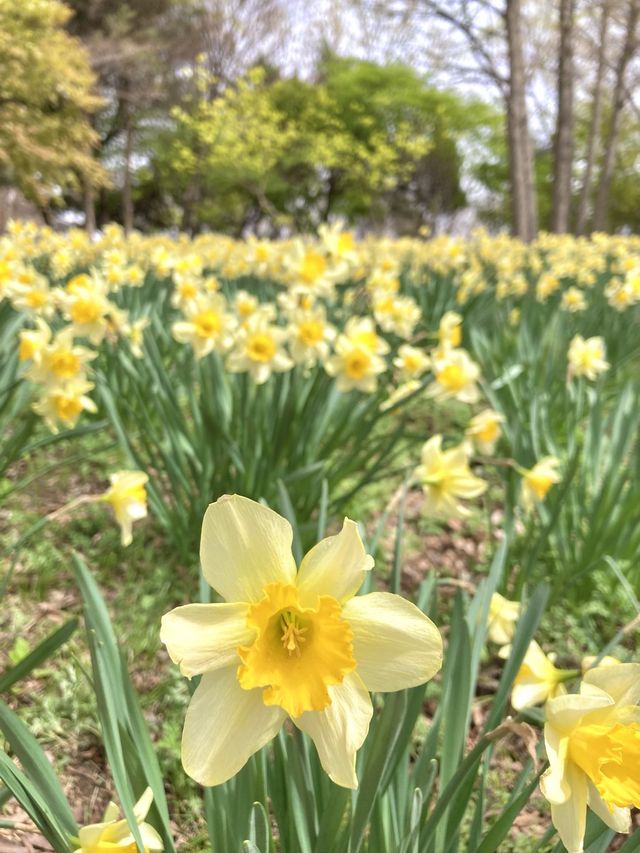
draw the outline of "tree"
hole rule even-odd
[[[93,91],[94,81],[86,52],[78,40],[68,35],[64,28],[71,14],[70,9],[56,0],[0,0],[0,168],[4,181],[15,185],[44,211],[61,188],[77,185],[79,176],[83,176],[93,186],[103,180],[103,174],[92,155],[92,147],[97,139],[88,118],[101,104]]]
[[[595,230],[602,230],[606,227],[609,208],[609,200],[619,134],[623,110],[628,98],[626,83],[627,68],[637,48],[637,39],[638,19],[640,15],[640,0],[628,0],[628,11],[626,23],[624,40],[617,64],[612,109],[608,133],[604,145],[604,155],[598,185],[593,224]]]
[[[553,196],[551,230],[557,233],[566,233],[569,229],[574,138],[574,24],[575,0],[560,0],[560,31],[557,79],[557,110],[556,127],[553,144]]]

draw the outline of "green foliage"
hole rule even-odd
[[[175,130],[159,139],[149,181],[159,181],[180,204],[189,203],[196,188],[196,217],[203,223],[226,230],[265,220],[275,227],[287,223],[306,229],[337,213],[350,220],[383,218],[388,207],[399,210],[411,200],[416,218],[405,225],[414,228],[442,210],[451,210],[465,203],[460,184],[461,163],[457,145],[467,137],[472,145],[483,145],[485,125],[493,119],[492,109],[429,86],[416,72],[403,65],[379,66],[372,62],[328,57],[319,69],[315,84],[295,78],[272,79],[258,67],[235,85],[220,87],[211,98],[211,82],[202,69],[198,70],[200,97],[174,110]]]
[[[64,31],[71,11],[58,0],[0,0],[0,164],[4,180],[16,185],[30,198],[42,204],[46,203],[61,186],[73,185],[81,174],[94,181],[101,178],[101,170],[90,155],[95,136],[87,117],[100,103],[92,92],[94,79],[84,47]]]

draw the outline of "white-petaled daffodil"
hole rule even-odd
[[[219,785],[237,773],[253,753],[269,743],[289,716],[297,727],[313,739],[324,769],[336,784],[356,788],[355,754],[364,741],[372,714],[369,691],[394,691],[424,683],[441,668],[442,642],[438,629],[417,607],[397,595],[381,592],[355,595],[374,562],[365,550],[355,523],[346,518],[339,534],[323,539],[307,553],[298,569],[291,552],[293,531],[286,520],[271,510],[245,497],[225,496],[209,506],[203,521],[200,555],[204,577],[225,601],[218,604],[188,604],[163,616],[161,639],[185,676],[203,675],[187,711],[182,742],[182,762],[187,773],[203,785]]]

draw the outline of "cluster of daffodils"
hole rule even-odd
[[[433,435],[422,447],[421,462],[413,473],[424,494],[424,512],[429,516],[447,519],[468,517],[471,513],[467,502],[482,495],[488,489],[488,483],[473,473],[470,466],[476,453],[492,458],[501,435],[505,417],[491,408],[484,408],[470,418],[465,431],[465,441],[443,450],[443,435]],[[434,377],[426,392],[434,401],[451,399],[470,404],[480,401],[480,371],[467,352],[459,347],[462,331],[462,318],[454,312],[447,312],[440,322],[438,347],[430,356]],[[560,460],[550,456],[539,460],[531,469],[525,469],[512,460],[502,460],[503,464],[511,465],[521,476],[521,503],[528,512],[538,503],[544,500],[550,488],[562,479],[559,472]]]
[[[34,407],[52,429],[73,427],[82,413],[94,409],[90,363],[105,340],[117,345],[127,338],[127,352],[142,358],[144,329],[153,313],[164,310],[165,282],[171,287],[170,308],[180,316],[160,318],[179,342],[191,345],[198,360],[214,352],[221,354],[230,373],[247,373],[259,384],[298,365],[307,372],[318,365],[334,378],[339,390],[373,394],[383,385],[382,410],[390,409],[428,385],[428,396],[436,401],[457,400],[474,405],[480,398],[480,368],[461,346],[460,315],[450,310],[442,317],[434,346],[432,319],[414,296],[435,277],[447,277],[460,306],[489,291],[498,300],[511,300],[510,318],[516,326],[520,317],[519,301],[534,291],[541,303],[555,298],[560,309],[577,315],[587,309],[596,295],[603,294],[615,312],[631,309],[640,302],[640,242],[637,238],[596,235],[590,240],[544,235],[528,247],[503,235],[492,237],[480,230],[466,240],[442,236],[426,239],[356,238],[339,223],[321,227],[314,238],[234,240],[221,234],[195,237],[129,234],[113,224],[93,238],[77,228],[62,234],[27,223],[11,223],[6,236],[0,239],[0,296],[26,317],[19,345],[27,368],[24,375],[38,386]],[[570,346],[568,376],[594,379],[607,368],[603,341],[575,337]],[[123,305],[132,304],[125,291],[145,285],[146,306],[131,317]],[[279,292],[271,302],[245,288],[244,281],[253,277]]]
[[[133,356],[142,357],[140,345],[146,319],[130,323],[126,312],[117,307],[108,295],[120,286],[97,271],[75,274],[63,286],[51,287],[47,278],[25,264],[16,261],[6,265],[3,293],[13,308],[25,316],[25,326],[19,331],[18,358],[25,366],[23,376],[35,384],[37,391],[33,407],[52,431],[74,427],[83,412],[96,412],[96,406],[89,393],[94,387],[91,377],[91,363],[97,356],[99,347],[107,337],[115,341],[122,337],[128,337]]]
[[[544,704],[544,739],[549,766],[541,779],[541,791],[550,804],[553,822],[568,853],[583,853],[587,808],[595,812],[604,823],[616,832],[627,833],[631,830],[631,809],[640,807],[640,664],[623,663],[611,656],[583,659],[581,670],[557,668],[553,655],[546,655],[536,642],[531,641],[515,681],[510,702],[518,712],[530,706]],[[489,612],[488,637],[494,642],[508,645],[500,651],[507,654],[520,612],[519,604],[494,593]],[[568,693],[565,684],[579,677],[583,671],[578,693]]]

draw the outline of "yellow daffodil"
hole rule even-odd
[[[132,525],[134,521],[144,518],[147,514],[147,499],[145,485],[148,481],[148,477],[143,471],[129,471],[123,470],[110,475],[111,486],[101,498],[111,505],[116,519],[121,529],[121,540],[123,546],[128,546],[132,540]]]
[[[397,595],[379,592],[355,596],[374,560],[364,550],[356,524],[346,518],[341,532],[320,542],[306,554],[298,570],[291,552],[292,530],[288,522],[270,509],[240,496],[225,496],[209,506],[203,522],[200,556],[205,579],[225,600],[220,604],[192,604],[176,608],[162,618],[161,639],[185,676],[203,675],[187,711],[182,743],[182,762],[187,773],[203,785],[219,785],[239,771],[251,755],[272,740],[287,717],[314,741],[323,767],[335,784],[356,788],[355,755],[366,736],[373,711],[368,691],[393,691],[424,683],[441,667],[442,641],[436,626],[416,607]]]
[[[434,354],[433,361],[434,382],[429,386],[428,395],[438,400],[455,399],[467,403],[475,403],[479,398],[479,391],[476,383],[480,375],[480,370],[477,364],[473,361],[465,350],[459,349],[448,349]]]
[[[98,409],[94,402],[87,394],[94,386],[83,377],[79,376],[58,385],[44,386],[39,398],[32,406],[33,410],[44,419],[46,423],[53,433],[58,432],[60,422],[69,429],[74,427],[83,411],[94,412]]]
[[[566,692],[563,682],[578,675],[578,670],[565,670],[555,667],[552,657],[546,655],[537,642],[531,641],[515,679],[511,697],[511,704],[517,710],[521,710],[526,707],[544,703],[549,699],[562,694]]]
[[[40,355],[46,345],[50,342],[52,335],[51,329],[44,319],[38,317],[36,320],[36,329],[22,329],[19,334],[19,361],[39,361]]]
[[[492,594],[488,617],[487,633],[489,640],[502,646],[509,644],[513,638],[515,627],[521,612],[521,606],[519,602],[508,600],[497,592]]]
[[[227,304],[225,299],[221,294],[213,293],[205,296],[195,297],[184,305],[185,319],[174,323],[172,327],[172,335],[178,342],[191,344],[196,358],[200,359],[214,351],[226,352],[233,343],[233,329],[235,325],[235,321],[231,313],[227,311]]]
[[[584,294],[579,288],[572,286],[567,289],[563,294],[561,304],[563,308],[572,313],[580,312],[586,310],[587,302]]]
[[[530,469],[518,469],[522,476],[521,499],[525,509],[531,509],[534,504],[543,500],[552,486],[561,481],[562,477],[557,469],[561,462],[555,457],[549,456],[542,459]]]
[[[381,329],[385,332],[394,334],[399,337],[407,339],[413,335],[415,327],[421,318],[421,310],[415,300],[407,296],[403,296],[383,294],[374,298],[373,303],[374,316]]]
[[[293,359],[296,363],[311,367],[319,361],[324,362],[329,354],[330,343],[336,336],[336,329],[327,322],[325,308],[319,305],[307,310],[302,308],[292,311],[289,332],[289,348]]]
[[[442,435],[435,435],[426,442],[421,451],[421,463],[417,468],[415,474],[422,486],[425,498],[424,508],[425,514],[449,518],[469,516],[470,512],[460,501],[477,497],[486,491],[487,483],[472,474],[469,468],[467,453],[464,444],[442,451]]]
[[[599,375],[607,371],[610,366],[606,359],[606,350],[605,343],[602,337],[598,336],[585,339],[577,334],[571,341],[568,351],[568,377],[583,377],[592,381],[596,380]]]
[[[373,393],[377,387],[377,377],[387,369],[386,361],[365,343],[355,341],[349,336],[343,334],[338,336],[335,346],[335,353],[325,362],[325,368],[328,374],[336,378],[336,387],[341,391],[357,390],[367,393]]]
[[[449,348],[454,349],[460,346],[462,339],[462,316],[456,312],[448,311],[442,317],[440,321],[438,333],[439,347],[443,350]]]
[[[67,327],[56,334],[52,341],[42,345],[37,350],[37,356],[25,374],[32,381],[43,384],[54,385],[80,377],[84,378],[87,364],[97,356],[97,352],[85,347],[74,345],[74,331],[72,327]],[[29,343],[33,344],[33,337]]]
[[[422,350],[417,347],[407,344],[402,344],[398,350],[398,354],[393,361],[394,366],[397,368],[401,376],[410,379],[417,379],[430,368],[431,361],[428,355]]]
[[[137,846],[130,828],[126,820],[118,819],[120,811],[117,805],[111,801],[105,811],[102,822],[85,826],[79,830],[78,837],[72,839],[72,843],[75,847],[74,853],[106,853],[111,850],[115,853],[135,853]],[[152,790],[148,787],[134,806],[134,814],[140,835],[146,851],[160,851],[164,849],[162,840],[156,830],[149,824],[144,822],[153,800]]]
[[[379,356],[386,355],[389,351],[389,346],[385,340],[376,333],[375,323],[372,317],[359,317],[355,316],[348,319],[345,325],[344,331],[344,335],[352,345],[365,348]]]
[[[283,328],[273,325],[267,315],[255,312],[237,332],[232,351],[227,358],[227,369],[231,372],[249,372],[256,384],[262,384],[268,380],[273,372],[282,372],[292,369],[293,362],[284,349],[284,343],[288,335]]]
[[[61,307],[66,318],[71,322],[75,336],[88,338],[95,345],[99,345],[105,337],[108,325],[108,316],[112,311],[114,307],[105,294],[106,287],[101,280],[94,278],[89,286],[74,289],[71,293],[64,293],[60,295]]]
[[[492,409],[485,409],[471,419],[465,433],[468,438],[471,439],[480,452],[489,455],[493,454],[495,446],[501,435],[501,425],[505,420],[504,416]]]
[[[580,687],[580,693],[563,696],[550,700],[545,707],[545,744],[550,766],[540,781],[542,792],[551,805],[552,820],[568,853],[583,853],[587,806],[592,809],[605,824],[617,832],[628,833],[631,827],[630,808],[640,807],[640,671],[640,664],[621,664],[617,666],[598,667],[586,673]]]

